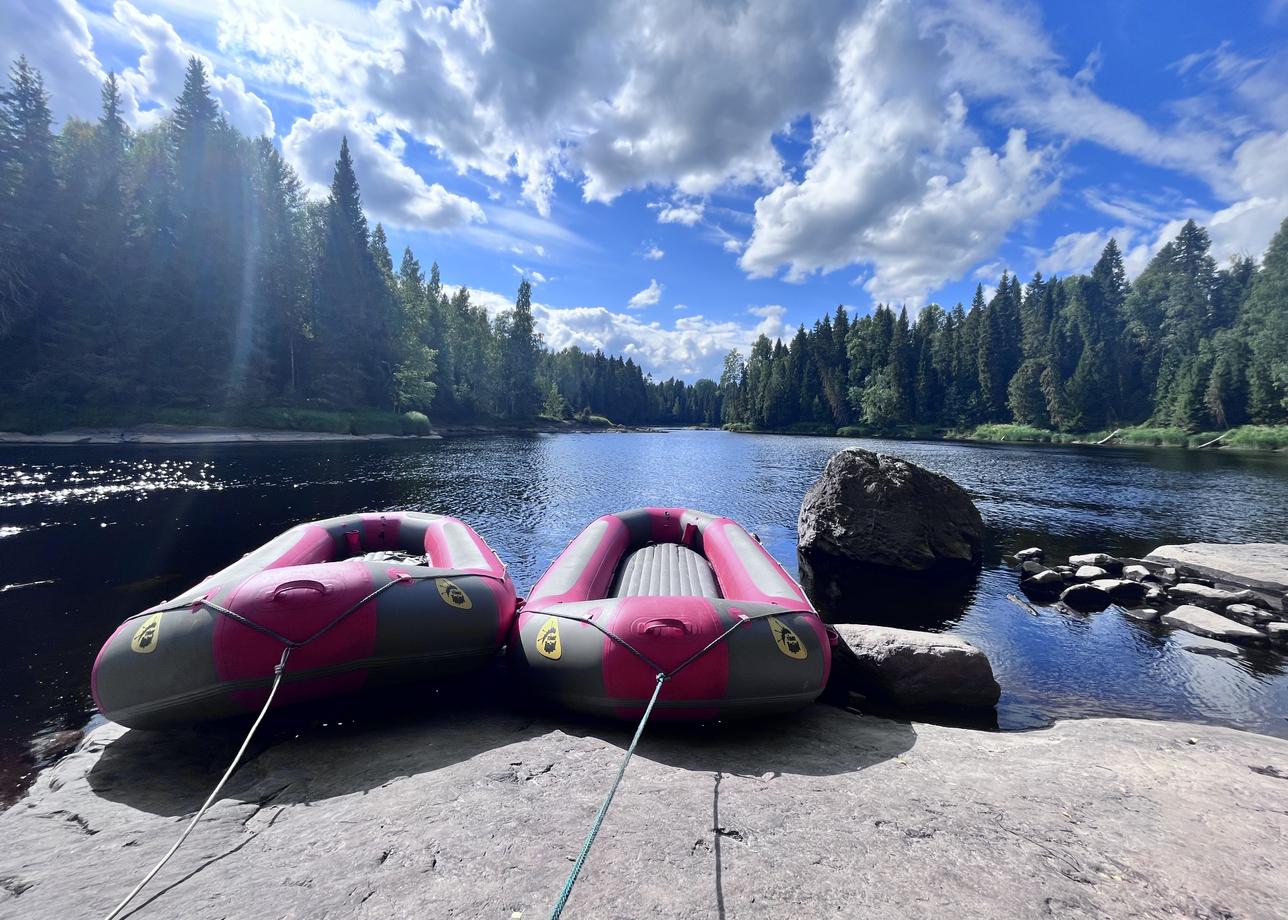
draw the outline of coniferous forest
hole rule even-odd
[[[211,413],[266,407],[395,412],[426,427],[429,420],[605,417],[623,424],[718,424],[757,429],[966,430],[996,422],[1074,433],[1146,423],[1192,431],[1288,423],[1288,221],[1280,228],[1259,266],[1248,257],[1217,265],[1205,230],[1190,220],[1130,284],[1117,245],[1111,239],[1089,275],[1022,280],[1005,272],[989,298],[981,285],[969,307],[928,305],[915,315],[885,305],[855,319],[842,306],[785,342],[759,337],[748,355],[730,352],[719,381],[655,381],[630,359],[544,347],[534,325],[528,281],[521,282],[513,309],[493,318],[463,290],[446,291],[436,263],[427,267],[408,249],[395,259],[381,225],[369,226],[347,144],[340,145],[327,199],[311,201],[273,143],[240,135],[218,111],[203,64],[193,58],[172,112],[155,128],[135,132],[126,125],[115,77],[105,80],[98,121],[69,120],[56,132],[41,74],[20,58],[0,96],[0,363],[0,428],[168,408]]]

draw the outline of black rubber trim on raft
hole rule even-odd
[[[497,654],[495,647],[489,646],[474,653],[453,652],[434,655],[403,656],[360,660],[307,671],[288,672],[283,675],[283,683],[292,684],[341,675],[359,670],[379,672],[399,669],[405,666],[450,660],[457,661],[487,661]],[[203,702],[223,697],[229,694],[267,688],[273,683],[274,675],[224,682],[184,694],[173,696],[148,704],[113,711],[113,721],[120,717],[131,718],[156,714],[177,706]]]

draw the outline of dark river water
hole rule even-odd
[[[522,594],[587,522],[605,512],[649,504],[693,507],[734,517],[755,533],[790,571],[796,571],[796,519],[801,499],[832,453],[852,442],[894,454],[950,476],[972,493],[989,528],[990,545],[978,580],[952,596],[856,597],[834,619],[896,623],[959,634],[987,651],[1003,690],[998,716],[1002,729],[1036,728],[1058,718],[1112,715],[1215,722],[1288,737],[1288,658],[1270,649],[1241,649],[1126,618],[1116,609],[1076,617],[1043,607],[1036,616],[1007,600],[1017,581],[1000,554],[1036,544],[1059,556],[1087,550],[1138,556],[1163,543],[1195,541],[1280,541],[1288,539],[1288,455],[875,441],[739,435],[711,430],[308,445],[0,448],[0,802],[32,771],[28,747],[37,734],[84,725],[92,710],[87,678],[98,647],[124,617],[183,590],[296,522],[352,512],[403,509],[448,513],[472,523],[507,563]]]

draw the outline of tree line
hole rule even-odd
[[[1204,231],[1190,221],[1131,285],[1112,239],[1091,274],[1028,281],[1004,274],[991,298],[979,287],[970,308],[927,306],[914,319],[886,305],[855,319],[841,306],[785,343],[760,336],[747,356],[731,351],[719,380],[654,380],[633,360],[575,349],[549,350],[536,333],[528,281],[521,281],[514,307],[493,317],[462,288],[448,293],[435,262],[427,271],[408,247],[395,264],[383,226],[368,224],[347,142],[341,142],[327,198],[310,201],[296,173],[267,138],[247,138],[228,124],[214,99],[204,65],[194,57],[172,111],[155,127],[135,132],[125,124],[117,79],[107,76],[98,121],[68,120],[55,132],[44,80],[24,58],[15,63],[0,98],[0,360],[7,371],[0,411],[31,409],[284,406],[415,411],[437,419],[605,416],[623,424],[731,424],[756,428],[868,426],[881,431],[911,424],[956,429],[1003,420],[1075,432],[1148,420],[1191,428],[1288,421],[1288,228],[1280,230],[1259,268],[1248,258],[1217,268]]]
[[[1026,284],[1004,271],[991,298],[978,286],[969,310],[959,303],[949,312],[931,303],[911,321],[906,310],[879,305],[872,314],[852,320],[842,306],[807,330],[802,326],[788,345],[761,336],[746,359],[730,352],[720,383],[724,421],[763,428],[781,428],[804,422],[840,427],[859,423],[882,431],[910,425],[962,430],[987,423],[1011,422],[1066,432],[1082,432],[1146,422],[1192,430],[1288,422],[1288,219],[1273,239],[1260,266],[1243,256],[1218,269],[1205,230],[1191,220],[1157,253],[1133,284],[1128,282],[1117,242],[1110,239],[1090,274],[1048,279],[1037,273]]]

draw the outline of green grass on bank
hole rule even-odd
[[[1223,431],[1191,433],[1179,428],[1142,426],[1077,434],[1057,432],[1030,426],[1010,424],[990,424],[979,426],[970,432],[958,434],[966,439],[1007,442],[1096,444],[1114,434],[1107,444],[1121,446],[1197,448],[1221,436]],[[1261,450],[1288,450],[1288,426],[1262,426],[1248,425],[1233,429],[1215,446],[1238,449]]]
[[[56,407],[0,412],[0,430],[37,434],[61,430],[85,428],[129,428],[151,424],[193,427],[253,428],[274,430],[363,435],[381,434],[396,435],[428,435],[431,431],[429,419],[421,412],[398,413],[370,410],[338,411],[291,407],[265,407],[222,410],[180,408],[123,410],[119,408],[82,407],[74,410]]]

